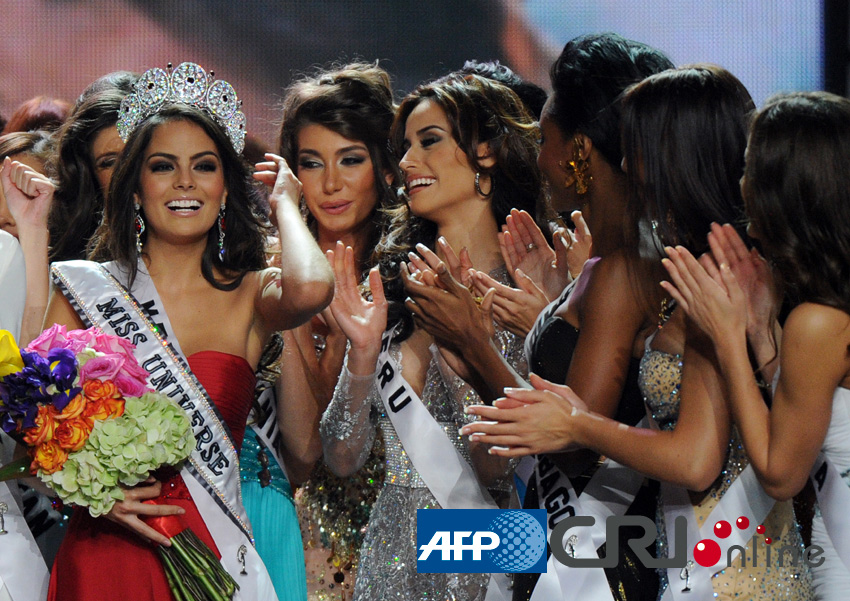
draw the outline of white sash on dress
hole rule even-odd
[[[668,568],[668,583],[661,601],[694,599],[699,600],[712,598],[713,592],[711,580],[714,575],[726,568],[728,550],[735,545],[745,548],[751,541],[757,525],[761,524],[775,504],[775,500],[768,495],[759,483],[752,466],[747,466],[725,492],[701,527],[697,529],[697,519],[688,493],[683,487],[662,483],[663,514],[667,533],[668,557],[677,556],[672,528],[676,517],[682,516],[687,519],[687,539],[689,547],[687,551],[688,579],[683,581],[682,568]],[[704,567],[693,561],[693,546],[703,538],[716,541],[722,550],[720,560],[714,566]],[[714,524],[723,519],[733,526],[731,535],[724,539],[714,537]],[[735,524],[740,515],[749,518],[748,528],[740,529]],[[686,584],[691,590],[683,591]],[[740,553],[736,550],[732,560]]]
[[[0,503],[5,503],[6,509],[2,516],[6,533],[0,535],[0,601],[43,601],[47,596],[49,580],[49,574],[43,557],[26,522],[20,504],[20,494],[13,493],[10,487],[18,487],[14,480],[11,485],[0,481]],[[12,461],[14,442],[0,431],[0,466]]]
[[[845,567],[850,571],[850,511],[850,488],[844,481],[837,469],[829,462],[824,454],[820,452],[811,471],[810,475],[826,531],[834,547]]]
[[[52,268],[54,282],[64,293],[87,327],[93,325],[107,333],[124,337],[136,345],[135,355],[149,374],[149,383],[158,391],[175,400],[186,411],[198,444],[180,473],[222,556],[221,562],[241,587],[235,598],[271,600],[277,599],[265,566],[254,548],[250,527],[241,499],[238,457],[228,428],[206,392],[189,369],[173,335],[170,342],[163,337],[157,325],[151,322],[134,296],[120,284],[115,275],[122,276],[122,270],[114,263],[103,265],[86,261],[70,261],[54,264]],[[152,281],[141,263],[132,289],[163,306]],[[230,519],[222,519],[222,513]]]
[[[595,520],[593,527],[585,527],[579,532],[568,531],[565,536],[567,547],[575,558],[598,559],[597,549],[606,541],[606,521],[608,517],[624,515],[634,500],[644,479],[642,475],[610,459],[606,459],[598,467],[580,495],[576,494],[569,478],[560,471],[550,459],[544,458],[538,460],[535,468],[540,508],[547,510],[547,540],[551,538],[552,530],[557,523],[569,516],[592,516]],[[535,586],[531,601],[543,601],[554,598],[565,598],[569,595],[579,593],[582,599],[599,600],[612,600],[612,594],[603,568],[591,567],[569,567],[556,560],[553,553],[547,563],[547,572],[542,575]],[[645,427],[645,419],[636,426]]]
[[[388,416],[408,457],[432,494],[443,509],[498,509],[497,505],[485,488],[480,483],[471,466],[449,439],[446,434],[402,375],[402,368],[392,357],[389,351],[395,329],[384,332],[378,363],[377,388]],[[492,574],[485,601],[509,601],[511,595],[507,590],[509,579],[505,574]]]

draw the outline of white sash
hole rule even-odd
[[[152,323],[134,296],[123,287],[106,266],[86,261],[69,261],[52,265],[53,278],[87,326],[95,325],[105,332],[126,338],[136,345],[135,355],[149,374],[149,383],[155,389],[178,402],[190,418],[197,445],[181,473],[194,501],[222,556],[222,563],[241,588],[236,598],[277,600],[265,566],[254,548],[250,527],[241,499],[238,457],[229,430],[206,392],[191,372],[176,346],[176,340],[172,335],[170,344],[161,334],[159,325]],[[148,274],[141,264],[133,288],[163,306]],[[121,274],[115,263],[110,268]],[[222,520],[222,512],[230,518]]]
[[[606,541],[606,519],[613,515],[624,515],[634,500],[644,479],[642,475],[610,459],[606,459],[596,470],[580,495],[576,494],[570,480],[555,465],[550,459],[544,457],[539,459],[535,467],[540,508],[547,510],[547,539],[550,539],[554,526],[568,515],[591,516],[595,518],[594,526],[584,528],[579,532],[568,531],[565,536],[575,558],[598,559],[597,549]],[[535,587],[531,601],[543,601],[554,598],[565,598],[569,595],[579,593],[582,599],[599,600],[613,599],[604,568],[572,567],[561,564],[552,554],[547,563],[547,572],[542,574]],[[645,427],[646,423],[643,419],[636,427]]]
[[[441,507],[445,509],[499,509],[491,496],[478,480],[471,466],[450,440],[420,399],[403,377],[401,367],[391,356],[389,349],[394,330],[388,330],[383,336],[376,377],[378,390],[389,418],[405,451],[419,474]]]
[[[151,279],[148,275],[142,262],[140,262],[137,276],[133,286],[133,295],[146,314],[162,334],[176,350],[179,355],[185,356],[175,336],[171,335],[173,329],[168,316],[162,308],[162,302]],[[278,451],[278,446],[281,436],[277,418],[275,390],[273,386],[262,391],[257,401],[261,408],[261,412],[265,419],[259,424],[259,416],[252,410],[249,420],[251,427],[261,442],[272,455],[288,479],[283,462]],[[103,265],[114,277],[120,281],[126,279],[125,271],[115,262],[108,262]]]
[[[259,413],[253,409],[249,417],[249,424],[266,450],[270,452],[288,480],[289,476],[278,450],[279,449],[281,435],[278,421],[276,391],[275,386],[272,385],[262,391],[257,399],[260,409]]]
[[[20,495],[12,492],[11,487],[17,488],[17,483],[13,481],[9,484],[0,481],[0,502],[5,504],[7,508],[2,516],[6,534],[0,534],[0,600],[25,601],[43,601],[47,595],[49,580],[49,574],[43,557],[26,522],[19,504]],[[12,460],[14,442],[0,431],[0,467]]]
[[[751,541],[756,527],[763,522],[775,503],[760,485],[752,466],[747,466],[723,495],[700,529],[696,527],[697,520],[690,498],[685,488],[662,482],[663,513],[667,532],[668,556],[673,558],[677,553],[672,528],[676,517],[683,516],[687,519],[687,539],[689,546],[687,550],[689,592],[683,592],[686,583],[681,568],[669,568],[667,572],[669,582],[661,601],[682,600],[700,600],[713,598],[712,576],[725,569],[728,549],[735,545],[745,548]],[[693,544],[702,539],[713,539],[720,545],[721,557],[717,564],[710,567],[704,567],[693,561]],[[724,520],[733,525],[731,535],[723,540],[714,536],[714,524],[720,520]],[[739,516],[746,516],[749,520],[749,526],[743,530],[734,525]],[[732,560],[740,553],[736,550]]]
[[[828,461],[824,454],[820,453],[817,458],[810,474],[817,498],[818,504],[823,518],[825,529],[835,549],[846,568],[850,571],[850,511],[850,489],[832,463]]]
[[[428,488],[442,509],[499,509],[490,494],[480,483],[471,466],[449,439],[446,434],[402,375],[401,367],[392,357],[389,351],[394,329],[384,332],[378,363],[377,387],[387,414],[406,453]],[[485,601],[510,601],[510,594],[507,589],[509,578],[504,574],[492,574]]]

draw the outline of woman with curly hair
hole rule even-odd
[[[302,184],[301,210],[321,250],[331,250],[339,239],[354,249],[358,273],[364,271],[379,238],[382,211],[396,201],[397,164],[387,144],[395,109],[389,74],[375,64],[354,63],[323,69],[300,78],[288,87],[283,102],[279,149]],[[379,439],[365,466],[352,478],[335,477],[322,462],[313,469],[322,452],[318,430],[319,420],[331,398],[342,367],[346,338],[327,309],[308,323],[282,333],[284,345],[280,363],[280,376],[275,383],[283,462],[293,483],[303,483],[295,498],[302,522],[310,598],[347,599],[353,585],[362,532],[383,477],[383,460]],[[251,494],[263,495],[251,465],[255,462],[247,448],[243,452],[243,492],[251,512]],[[282,533],[277,539],[258,527],[258,545],[262,546],[267,536],[275,547],[281,546]],[[257,509],[255,522],[274,529],[273,517]],[[295,530],[300,552],[300,531]]]
[[[489,584],[487,574],[419,574],[416,570],[416,509],[431,507],[453,508],[498,507],[486,486],[502,501],[510,489],[504,478],[510,466],[457,436],[457,428],[464,423],[463,408],[478,397],[462,382],[450,365],[461,368],[447,350],[445,356],[434,347],[434,339],[415,323],[402,284],[411,251],[437,247],[440,254],[466,246],[469,260],[506,282],[496,234],[514,205],[533,212],[540,193],[540,176],[536,168],[537,134],[534,122],[515,94],[501,85],[478,76],[453,74],[417,88],[400,103],[390,137],[401,158],[406,193],[389,212],[390,222],[374,257],[377,264],[369,273],[370,301],[361,297],[353,250],[339,242],[330,256],[338,279],[332,313],[350,344],[333,400],[321,419],[321,431],[326,463],[339,476],[351,475],[366,461],[377,429],[384,435],[387,474],[366,529],[354,599],[419,599],[427,597],[467,600],[484,599]],[[521,354],[519,341],[509,333],[499,332],[499,341],[514,362]],[[405,393],[399,398],[388,396],[390,386],[380,385],[377,370],[395,373],[391,386]],[[445,481],[445,469],[457,469],[463,476],[449,484]]]

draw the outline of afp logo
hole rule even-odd
[[[541,573],[546,571],[546,510],[465,509],[461,510],[421,509],[417,511],[417,572],[422,573]]]

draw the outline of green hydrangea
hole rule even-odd
[[[196,443],[186,413],[173,401],[160,393],[147,393],[143,397],[126,399],[124,414],[119,418],[97,421],[84,447],[79,451],[70,454],[62,469],[54,474],[39,473],[39,477],[66,502],[88,507],[91,515],[97,517],[110,511],[115,502],[124,499],[124,494],[119,485],[133,486],[147,479],[150,472],[164,465],[175,465],[188,458]]]

